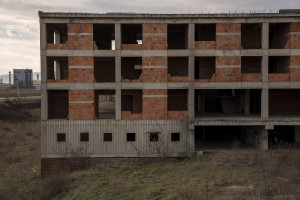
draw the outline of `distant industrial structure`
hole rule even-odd
[[[24,88],[32,88],[33,86],[33,82],[32,69],[13,69],[14,85],[19,84],[19,87]]]

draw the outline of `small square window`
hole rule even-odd
[[[159,139],[159,133],[150,133],[150,138],[149,138],[151,142],[156,141],[160,140]]]
[[[86,133],[80,133],[80,141],[83,142],[88,142],[89,140],[89,133],[85,132]]]
[[[64,133],[57,133],[57,142],[65,142],[66,140],[66,134]]]
[[[180,141],[180,133],[171,133],[171,141]]]
[[[127,141],[135,141],[135,133],[127,133]]]
[[[112,141],[112,133],[104,133],[104,141]]]

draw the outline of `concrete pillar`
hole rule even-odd
[[[54,61],[54,66],[55,80],[60,80],[61,78],[61,68],[60,61]]]
[[[41,83],[41,120],[47,120],[48,118],[48,95],[46,85],[46,83]]]
[[[41,56],[41,83],[46,83],[47,79],[47,61],[46,56],[42,55]]]
[[[115,81],[118,83],[122,82],[121,81],[121,57],[115,57]]]
[[[116,23],[115,26],[115,50],[121,50],[121,25],[120,23]]]
[[[268,67],[269,63],[268,56],[266,55],[265,54],[262,58],[261,66],[262,80],[264,82],[268,82],[268,73],[269,69],[268,71],[269,65]]]
[[[269,117],[269,90],[267,89],[262,89],[261,92],[261,118],[264,119],[268,119]]]
[[[245,115],[249,115],[250,113],[250,91],[249,89],[245,89],[245,94],[244,98],[245,96],[244,107],[244,113]]]
[[[116,102],[115,106],[116,114],[116,120],[121,120],[121,57],[115,57],[115,77],[116,81],[115,96]]]
[[[195,102],[194,101],[195,97],[194,84],[194,56],[190,56],[189,59],[189,81],[190,85],[189,83],[188,101],[188,105],[189,119],[194,119],[194,107]]]
[[[46,42],[47,44],[46,37],[47,39],[46,35],[47,31],[46,30],[46,24],[42,22],[40,22],[40,48],[41,50],[45,50],[46,48]]]
[[[55,31],[54,34],[54,44],[60,44],[60,33],[57,31]]]
[[[262,127],[260,132],[259,133],[259,149],[262,150],[268,150],[268,130],[267,130],[263,127]]]
[[[269,23],[263,23],[262,26],[262,49],[265,50],[269,49]]]
[[[116,109],[116,120],[121,120],[121,89],[119,88],[120,89],[116,89],[115,91],[115,95],[116,105],[115,103]]]
[[[190,23],[188,26],[188,48],[189,50],[193,50],[194,49],[195,35],[195,24]]]

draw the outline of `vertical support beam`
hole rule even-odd
[[[116,23],[115,26],[115,50],[121,50],[121,25],[120,23]]]
[[[46,83],[47,79],[47,61],[46,56],[42,55],[41,56],[41,83]]]
[[[194,49],[195,35],[195,24],[190,23],[188,26],[188,48],[189,50],[193,50]]]
[[[60,33],[57,31],[55,31],[54,34],[54,44],[60,44]]]
[[[269,130],[265,129],[265,127],[262,127],[260,132],[259,133],[259,149],[262,150],[268,150],[268,131]]]
[[[261,95],[261,118],[264,119],[268,119],[269,117],[269,90],[267,89],[262,89],[261,92],[262,90]]]
[[[46,37],[47,39],[46,35],[47,33],[46,28],[46,24],[44,22],[40,22],[40,50],[45,50],[46,48],[46,42],[47,44]]]
[[[116,120],[121,120],[121,57],[117,56],[119,57],[115,57],[115,70],[116,84],[115,93],[116,105],[115,103]]]
[[[268,58],[269,40],[269,23],[263,23],[262,26],[262,44],[263,55],[261,64],[262,80],[264,82],[268,82]]]
[[[54,61],[54,65],[55,75],[55,80],[60,80],[61,78],[61,68],[60,61]]]
[[[269,23],[263,23],[262,26],[262,49],[264,50],[268,50],[269,48]]]
[[[249,115],[250,113],[250,91],[249,89],[245,89],[245,94],[244,109],[244,113],[245,115]]]
[[[116,107],[116,120],[121,120],[121,90],[119,87],[117,90],[117,87],[115,91]]]
[[[48,95],[46,85],[46,83],[42,83],[41,86],[41,120],[47,120],[48,118]]]
[[[116,83],[120,83],[121,81],[121,57],[117,56],[115,58],[115,81]]]
[[[268,70],[269,72],[268,67],[269,63],[268,58],[267,54],[266,56],[265,54],[262,58],[261,66],[262,80],[264,82],[268,82]]]
[[[194,101],[195,97],[194,84],[194,56],[189,56],[189,84],[188,101],[188,107],[189,119],[194,119]]]

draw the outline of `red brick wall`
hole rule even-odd
[[[143,68],[142,72],[142,76],[143,82],[167,82],[167,68]],[[167,66],[167,57],[143,57],[142,64],[144,66]]]
[[[300,34],[292,34],[291,37],[291,47],[289,48],[294,49],[300,49]],[[295,23],[291,23],[291,30],[289,31],[294,32],[295,32],[299,33],[300,31],[300,22],[293,22]]]
[[[188,119],[188,111],[168,111],[168,119]]]
[[[195,48],[196,50],[207,49],[216,49],[216,41],[195,41]]]
[[[75,83],[79,82],[86,83],[90,83],[95,82],[94,75],[94,69],[92,68],[87,69],[81,68],[83,69],[73,68],[69,68],[69,82],[75,82]],[[69,66],[94,66],[94,57],[69,57],[68,60]]]
[[[291,68],[289,68],[290,74],[290,81],[295,82],[300,81],[300,56],[291,56],[290,59],[290,64]]]
[[[290,76],[289,73],[270,73],[269,72],[268,77],[269,82],[288,82],[290,80]]]
[[[163,119],[167,119],[167,90],[160,89],[158,90],[143,90],[143,114],[143,119],[151,119],[156,120]],[[144,96],[145,95],[165,95],[165,97],[150,97]]]
[[[217,24],[216,27],[216,49],[233,50],[237,49],[241,49],[241,24],[235,23],[231,23],[233,24]]]
[[[68,42],[67,40],[68,48],[71,49],[76,49],[89,50],[93,50],[93,44],[94,46],[93,37],[93,24],[68,24]],[[91,35],[80,35],[80,33],[87,33]],[[75,33],[77,35],[69,35]]]
[[[167,24],[143,24],[143,49],[146,50],[166,50],[167,48]],[[159,34],[161,35],[156,35]]]
[[[142,50],[143,49],[143,45],[141,44],[122,44],[121,47],[122,50]]]
[[[94,91],[92,90],[69,90],[69,119],[72,120],[94,120],[95,118],[95,114],[94,103],[85,103],[81,101],[87,101],[94,102]]]
[[[241,65],[241,57],[216,57],[216,81],[219,82],[237,82],[241,81],[241,67],[229,67],[233,65],[235,66],[239,65]],[[228,65],[228,68],[223,68],[223,67],[227,65]],[[219,67],[217,66],[224,66],[221,68],[217,68]]]

